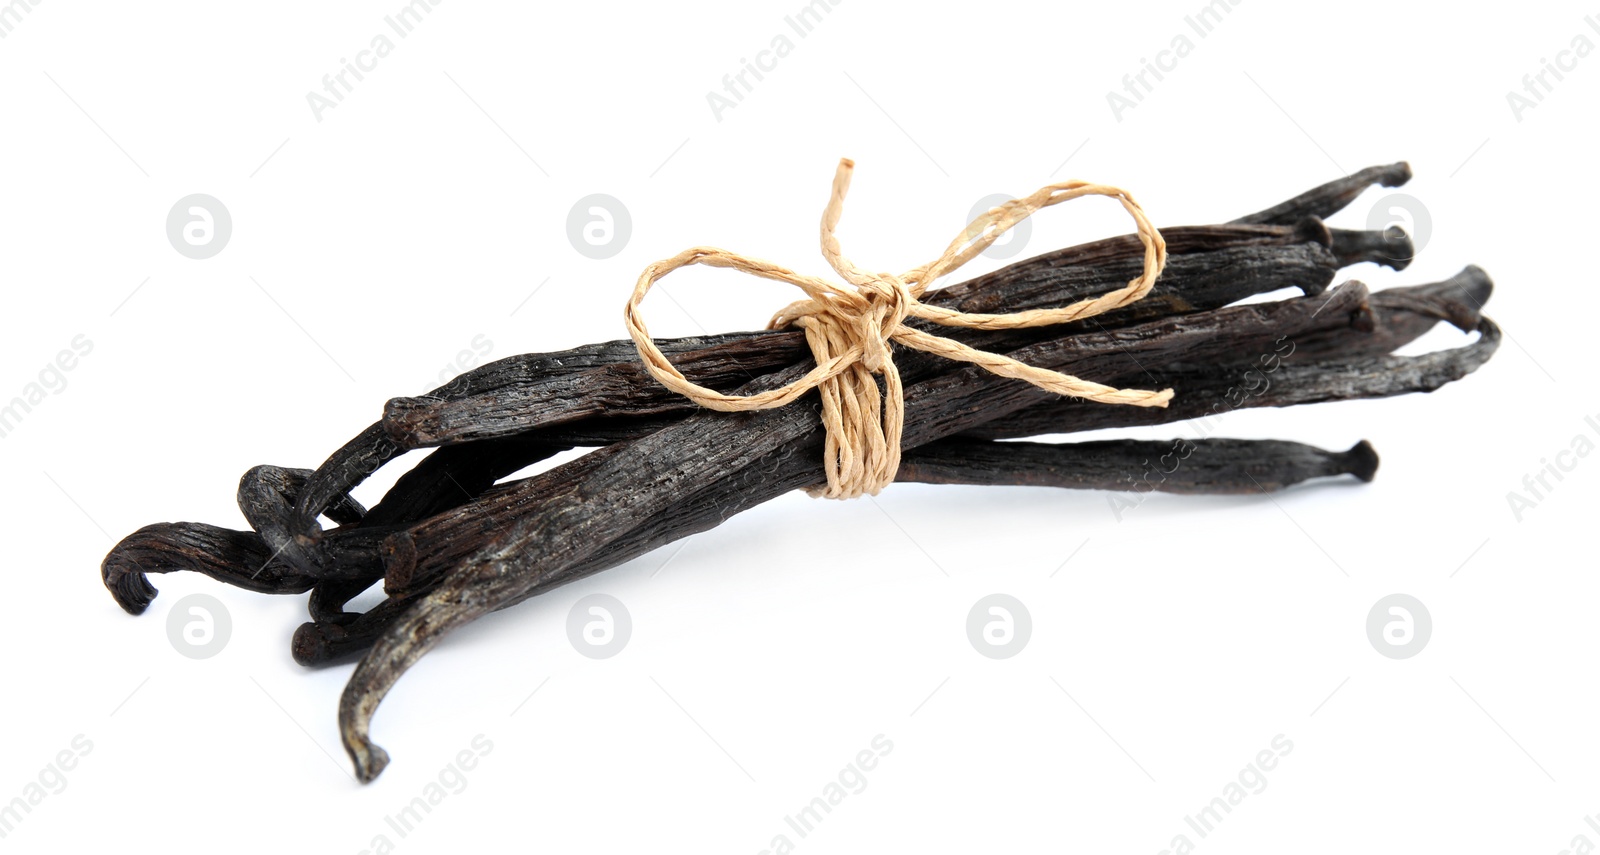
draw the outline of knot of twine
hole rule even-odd
[[[645,267],[625,308],[625,321],[647,371],[664,386],[709,409],[728,412],[767,409],[788,405],[815,387],[820,392],[825,439],[826,486],[812,489],[812,496],[847,498],[876,493],[893,481],[900,463],[904,405],[902,381],[890,355],[890,342],[957,361],[971,363],[1000,376],[1022,380],[1053,393],[1109,404],[1164,407],[1174,393],[1117,389],[980,350],[905,325],[906,318],[920,318],[939,325],[988,330],[1012,329],[1060,324],[1095,316],[1137,302],[1148,293],[1166,262],[1165,241],[1130,194],[1118,188],[1075,180],[1048,185],[1027,196],[993,208],[970,223],[936,260],[898,275],[864,271],[844,256],[835,234],[855,164],[841,159],[821,222],[821,249],[830,266],[852,287],[845,287],[767,262],[712,247],[695,247]],[[965,264],[1023,219],[1041,209],[1089,194],[1116,198],[1135,221],[1145,252],[1143,272],[1121,289],[1063,307],[1002,314],[965,313],[923,303],[920,299],[933,281]],[[640,304],[652,286],[673,270],[696,264],[739,270],[765,279],[793,284],[809,296],[777,312],[768,328],[803,328],[816,365],[807,375],[785,386],[752,395],[727,395],[689,381],[656,346],[642,319]],[[873,375],[884,375],[882,390]]]

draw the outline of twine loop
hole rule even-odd
[[[1170,389],[1157,392],[1114,388],[976,349],[905,325],[908,318],[919,318],[939,325],[991,330],[1046,326],[1088,318],[1136,302],[1147,294],[1166,263],[1165,241],[1130,194],[1118,188],[1075,180],[1048,185],[1025,197],[1007,202],[974,219],[936,260],[900,274],[863,271],[844,255],[835,234],[853,169],[853,161],[841,159],[821,222],[821,249],[826,260],[848,287],[802,274],[771,263],[711,247],[695,247],[645,267],[625,308],[625,321],[645,367],[658,382],[702,406],[723,412],[781,408],[815,388],[820,393],[826,438],[824,462],[828,482],[811,493],[833,499],[875,494],[892,481],[899,467],[904,411],[903,386],[892,358],[891,343],[979,366],[999,376],[1019,379],[1056,394],[1111,404],[1164,407],[1173,395]],[[1063,307],[1002,314],[965,313],[921,302],[931,282],[965,264],[1023,219],[1040,209],[1088,194],[1116,198],[1135,221],[1145,254],[1142,273],[1119,290]],[[689,381],[656,346],[639,311],[643,299],[655,283],[674,270],[696,264],[733,269],[800,288],[807,296],[774,314],[769,329],[797,327],[804,331],[816,365],[805,376],[782,387],[750,395],[727,395]]]

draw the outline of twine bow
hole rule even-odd
[[[876,494],[893,480],[899,467],[904,416],[903,386],[890,354],[890,342],[957,361],[975,364],[997,375],[1022,380],[1053,393],[1111,404],[1165,407],[1173,393],[1117,389],[980,350],[905,325],[908,316],[942,325],[994,331],[1068,323],[1126,306],[1146,296],[1166,262],[1165,241],[1130,194],[1118,188],[1080,181],[1059,182],[990,210],[970,223],[936,260],[898,275],[864,271],[844,256],[835,234],[852,174],[853,161],[841,159],[821,222],[821,248],[826,261],[851,287],[845,287],[767,262],[712,247],[695,247],[645,267],[625,308],[625,321],[647,371],[663,385],[702,406],[723,412],[769,409],[788,405],[814,388],[819,390],[826,436],[825,461],[827,484],[811,492],[831,499]],[[1143,272],[1121,289],[1064,307],[1002,314],[969,314],[920,302],[930,283],[965,264],[1023,219],[1041,209],[1086,195],[1115,197],[1135,221],[1145,252]],[[750,395],[727,395],[689,381],[653,343],[639,308],[650,287],[673,270],[696,264],[739,270],[766,279],[793,284],[809,296],[777,312],[768,325],[772,329],[794,326],[804,329],[816,366],[803,377],[782,387]],[[884,375],[881,392],[874,375]]]

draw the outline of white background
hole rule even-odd
[[[0,233],[5,306],[0,401],[19,393],[79,333],[94,344],[67,380],[0,442],[6,552],[0,801],[19,796],[79,733],[94,747],[0,844],[41,853],[137,840],[176,851],[362,851],[385,833],[398,851],[475,851],[499,842],[543,850],[760,852],[785,833],[798,851],[1160,851],[1184,833],[1199,851],[1558,851],[1596,833],[1595,595],[1592,525],[1600,459],[1586,458],[1518,522],[1506,499],[1600,415],[1593,374],[1593,132],[1600,59],[1585,57],[1518,121],[1505,97],[1582,32],[1594,7],[1560,2],[1446,15],[1384,3],[1239,5],[1204,39],[1183,23],[1203,3],[981,5],[842,2],[734,108],[715,118],[705,96],[782,31],[801,1],[686,4],[442,4],[318,122],[305,96],[367,45],[400,3],[50,3],[26,11],[1,42]],[[335,731],[335,702],[352,665],[308,672],[287,655],[305,597],[264,598],[177,573],[142,618],[124,615],[99,584],[98,563],[115,540],[151,521],[190,519],[243,528],[232,499],[238,475],[258,462],[312,468],[398,396],[423,392],[482,334],[496,357],[622,337],[621,306],[640,268],[692,244],[716,244],[821,274],[815,224],[838,156],[859,164],[840,237],[867,268],[904,270],[937,254],[980,198],[1077,176],[1130,188],[1160,224],[1226,221],[1363,166],[1408,159],[1433,231],[1406,272],[1363,265],[1340,274],[1378,287],[1438,280],[1476,262],[1497,281],[1490,312],[1510,336],[1483,371],[1429,396],[1228,414],[1218,433],[1344,447],[1369,438],[1384,457],[1376,482],[1309,484],[1272,498],[1156,496],[1118,521],[1103,492],[894,486],[873,502],[828,503],[791,494],[696,537],[483,621],[449,639],[402,680],[374,721],[394,764],[370,787],[353,783]],[[647,306],[661,336],[755,328],[795,294],[730,274],[688,270]],[[567,643],[565,616],[578,597],[599,591],[625,602],[635,633],[620,656],[593,662]],[[1032,642],[1004,662],[977,656],[964,633],[967,610],[993,591],[1017,596],[1032,614]],[[1394,591],[1419,597],[1435,623],[1424,652],[1401,662],[1378,656],[1364,635],[1367,610]],[[204,262],[178,255],[163,232],[172,203],[191,192],[215,195],[232,212],[232,241]],[[193,591],[219,597],[234,625],[224,652],[200,662],[177,655],[165,632],[171,603]],[[586,259],[566,239],[568,209],[589,193],[611,193],[632,212],[632,239],[613,259]],[[1035,217],[1029,254],[1127,230],[1117,206],[1089,199]],[[894,749],[807,838],[784,824],[880,733]],[[1208,838],[1184,825],[1281,733],[1294,749]],[[481,733],[494,747],[404,839],[385,824]],[[1119,122],[1105,96],[1182,31],[1195,49]],[[1367,193],[1332,224],[1362,228],[1382,190]],[[357,493],[373,503],[410,457]],[[1470,339],[1446,329],[1421,346],[1456,347]],[[1138,435],[1192,436],[1179,424]]]

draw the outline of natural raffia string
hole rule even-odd
[[[991,330],[1045,326],[1075,321],[1129,305],[1146,296],[1166,262],[1165,241],[1130,194],[1118,188],[1073,180],[1045,186],[1027,197],[1006,202],[972,221],[936,260],[898,275],[863,271],[844,256],[835,234],[854,163],[841,159],[821,222],[821,249],[830,266],[852,287],[845,287],[721,249],[699,246],[645,267],[625,308],[625,322],[647,370],[663,385],[702,406],[719,411],[746,411],[786,406],[814,388],[819,390],[826,436],[825,461],[827,484],[811,493],[833,499],[875,494],[894,480],[900,461],[904,406],[902,381],[891,357],[889,342],[958,361],[976,364],[997,375],[1023,380],[1047,391],[1103,403],[1164,407],[1174,393],[1117,389],[980,350],[906,326],[908,316],[942,325]],[[1135,221],[1146,252],[1142,274],[1118,290],[1064,307],[1002,314],[968,314],[919,302],[931,283],[975,257],[1016,224],[1038,210],[1086,195],[1115,197]],[[804,330],[817,366],[803,377],[781,388],[746,396],[723,394],[689,381],[654,344],[639,309],[651,287],[671,271],[694,264],[728,268],[796,286],[809,296],[776,313],[768,328],[796,326]],[[874,374],[884,375],[881,392]]]

